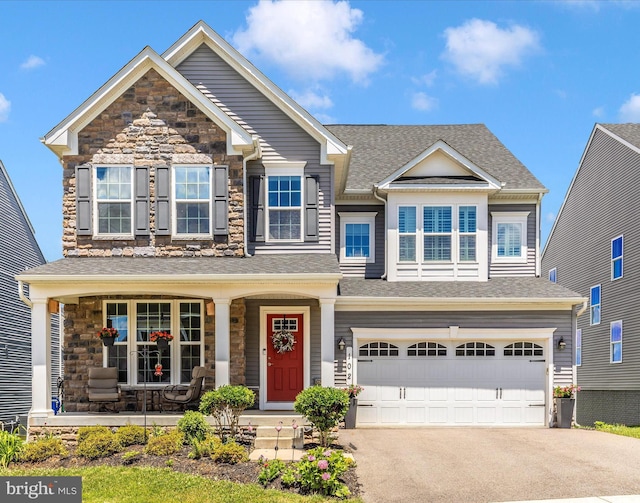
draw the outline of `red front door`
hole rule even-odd
[[[303,388],[303,357],[304,353],[303,342],[303,314],[267,314],[267,402],[293,402],[298,394]],[[279,354],[274,347],[272,337],[274,333],[283,329],[290,331],[294,336],[296,341],[292,351],[286,351]]]

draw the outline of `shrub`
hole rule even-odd
[[[178,420],[177,425],[178,430],[182,432],[186,443],[192,444],[196,441],[201,441],[205,439],[210,429],[210,427],[202,413],[197,411],[186,411],[183,417]]]
[[[30,442],[26,443],[20,457],[21,461],[34,462],[43,461],[57,455],[63,457],[67,457],[69,453],[67,449],[60,438],[52,437],[42,437]]]
[[[76,453],[78,456],[85,457],[89,459],[95,459],[109,456],[121,450],[121,447],[116,435],[107,429],[106,431],[95,431],[87,435],[82,435],[82,440],[78,442]]]
[[[202,457],[211,457],[216,451],[221,446],[222,442],[218,437],[212,435],[208,435],[202,440],[194,439],[192,443],[192,449],[188,456],[192,459],[199,459]]]
[[[142,456],[141,452],[136,450],[132,450],[132,451],[125,452],[122,456],[122,460],[123,464],[127,465],[131,464],[137,460]]]
[[[255,400],[255,394],[245,386],[237,386],[225,385],[215,390],[209,391],[204,394],[201,399],[199,409],[201,413],[205,414],[212,415],[215,421],[220,438],[223,438],[225,426],[229,428],[231,436],[235,436],[238,431],[238,425],[240,414],[246,409],[254,404]]]
[[[0,430],[0,467],[6,468],[12,461],[16,461],[24,448],[24,442],[17,433],[10,433],[4,430]]]
[[[145,430],[142,426],[130,424],[121,427],[117,430],[115,434],[119,442],[123,447],[131,445],[140,445],[145,444],[146,440]]]
[[[281,476],[281,480],[283,485],[289,487],[294,486],[298,481],[298,475],[297,468],[291,467],[289,466],[283,470]]]
[[[82,442],[85,438],[96,433],[104,434],[105,433],[111,433],[111,430],[105,426],[98,425],[94,426],[88,426],[79,428],[77,436],[77,440],[78,444]]]
[[[259,461],[262,465],[262,468],[258,476],[258,481],[261,485],[265,487],[274,480],[282,473],[286,466],[284,462],[281,460],[276,459],[272,460],[265,460],[261,457]]]
[[[242,445],[238,444],[234,441],[230,441],[222,444],[212,453],[211,457],[214,461],[222,463],[235,464],[242,462],[248,461],[248,457],[246,449]]]
[[[297,465],[299,482],[302,491],[307,492],[318,492],[325,495],[335,496],[343,498],[348,496],[350,492],[346,485],[339,481],[339,477],[348,470],[352,461],[344,456],[343,451],[329,450],[319,447],[308,451],[306,456],[304,456]]]
[[[182,448],[183,442],[183,435],[179,430],[175,429],[168,433],[162,435],[150,437],[144,451],[149,455],[164,456],[174,454]]]
[[[297,395],[294,405],[295,411],[303,415],[319,430],[320,436],[320,442],[322,446],[328,446],[329,434],[332,429],[338,425],[345,415],[349,407],[349,395],[343,390],[331,387],[312,386],[312,387],[305,389]]]

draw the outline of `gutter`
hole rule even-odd
[[[251,256],[248,251],[248,231],[247,208],[248,199],[247,176],[247,163],[260,157],[262,154],[258,135],[252,135],[252,142],[254,147],[254,151],[250,155],[243,158],[243,187],[244,197],[243,212],[244,252],[246,258]]]
[[[541,234],[541,203],[544,193],[540,192],[538,196],[538,200],[536,203],[536,224],[537,228],[536,239],[536,254],[535,273],[536,277],[541,277],[541,252],[540,248]]]
[[[33,302],[24,294],[23,282],[22,280],[18,280],[17,287],[18,285],[18,291],[20,299],[30,308],[34,307],[33,306]]]
[[[587,309],[588,305],[588,301],[586,298],[584,301],[583,299],[583,304],[581,308],[577,311],[576,316],[576,317],[580,317]]]
[[[387,237],[388,227],[388,217],[387,204],[387,200],[378,195],[378,186],[374,185],[373,189],[373,193],[374,197],[383,203],[384,207],[384,223],[385,227],[384,230],[385,238],[384,243],[385,247],[384,268],[384,272],[380,279],[386,280],[387,276],[387,269],[389,260],[388,253],[388,241]],[[373,232],[375,233],[375,220]]]
[[[278,282],[294,281],[307,283],[318,282],[324,282],[333,283],[339,281],[342,277],[342,273],[294,273],[274,274],[260,273],[254,274],[248,273],[246,274],[201,274],[137,275],[115,276],[103,274],[83,275],[21,275],[20,285],[24,281],[42,284],[53,283],[61,283],[70,284],[92,282],[128,284],[133,283],[162,284],[175,284],[179,283],[202,284],[214,282],[227,283],[231,282],[235,283]]]

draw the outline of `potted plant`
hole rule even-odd
[[[554,389],[554,395],[556,406],[556,427],[563,428],[571,428],[576,393],[580,391],[580,387],[573,385],[566,386],[556,386]]]
[[[118,330],[112,327],[104,327],[97,333],[97,337],[102,340],[104,346],[113,346],[115,340],[119,335]]]
[[[168,332],[164,331],[155,331],[150,334],[150,342],[156,342],[159,351],[168,348],[169,341],[173,340],[174,337]]]
[[[352,384],[345,388],[341,389],[348,395],[349,399],[349,409],[348,409],[344,419],[345,423],[345,429],[355,429],[356,425],[357,407],[358,403],[357,396],[365,389],[361,386]]]

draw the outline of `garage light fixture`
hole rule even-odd
[[[558,343],[557,345],[559,350],[563,350],[566,348],[566,344],[563,338],[563,336],[561,336],[558,341]]]
[[[338,345],[339,350],[342,351],[345,349],[346,343],[344,339],[344,338],[341,337],[338,341],[337,345]]]

